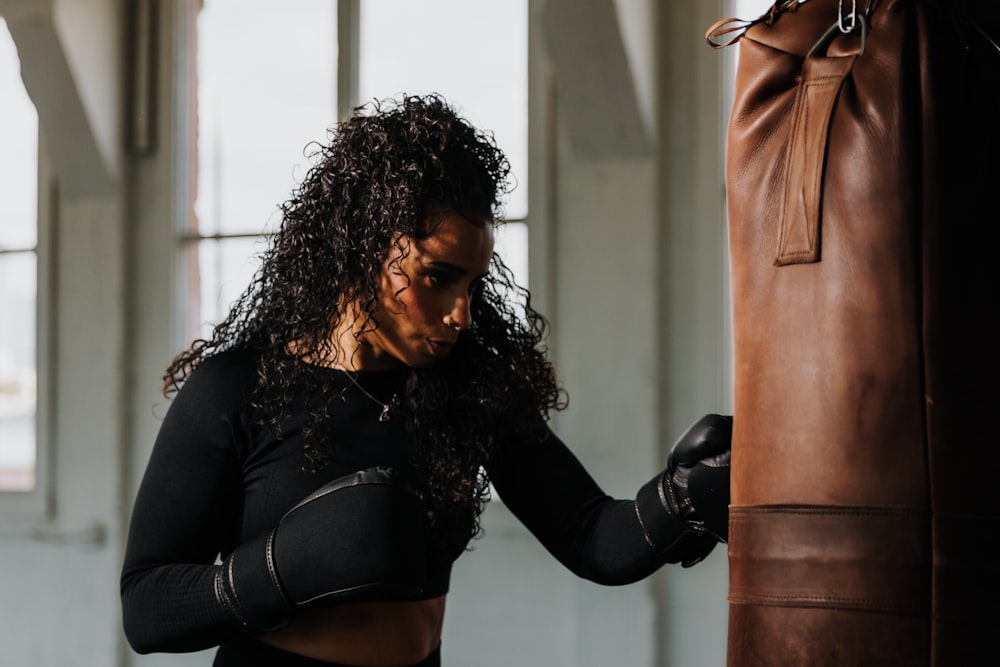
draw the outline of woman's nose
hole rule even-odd
[[[444,321],[446,325],[456,330],[463,330],[468,329],[472,324],[471,301],[468,297],[458,298],[451,311],[445,316]]]

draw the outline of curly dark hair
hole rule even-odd
[[[451,208],[472,221],[497,225],[509,178],[509,164],[490,134],[477,131],[438,95],[375,102],[361,107],[330,131],[330,144],[317,146],[313,165],[282,209],[281,225],[269,243],[255,278],[208,340],[198,339],[172,361],[164,377],[164,394],[174,393],[202,359],[224,350],[247,346],[259,352],[258,382],[252,402],[277,432],[295,398],[330,396],[330,375],[311,372],[303,360],[338,360],[330,335],[340,323],[346,302],[360,305],[354,326],[359,336],[378,328],[378,278],[392,248],[400,248],[399,235],[426,239],[441,220],[430,211]],[[548,324],[531,306],[529,293],[518,285],[498,255],[493,254],[490,271],[470,302],[473,326],[462,332],[450,355],[431,368],[407,370],[402,401],[430,524],[449,552],[461,551],[480,530],[480,517],[490,489],[482,471],[505,438],[540,437],[550,412],[566,404],[543,346]],[[306,459],[321,467],[325,454],[319,438],[308,437],[329,416],[329,400],[313,399],[309,407],[312,428],[306,430]]]

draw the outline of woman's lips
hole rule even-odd
[[[452,342],[430,339],[428,339],[428,343],[431,355],[437,358],[444,358],[449,354],[454,345]]]

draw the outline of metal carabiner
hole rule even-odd
[[[838,26],[841,33],[846,34],[853,32],[856,26],[858,14],[857,11],[857,0],[852,0],[852,7],[849,15],[850,21],[850,25],[845,25],[845,16],[843,10],[843,0],[838,0]]]
[[[819,39],[810,50],[806,57],[814,57],[824,50],[838,34],[850,34],[856,31],[860,26],[860,49],[858,53],[859,58],[865,52],[869,26],[865,13],[859,13],[854,15],[852,22],[852,29],[845,32],[843,29],[840,17],[831,26]]]

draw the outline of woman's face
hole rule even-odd
[[[379,324],[376,330],[364,335],[361,360],[367,369],[387,368],[402,363],[411,367],[429,367],[449,354],[461,331],[472,326],[471,300],[479,281],[488,273],[494,245],[492,224],[474,224],[456,212],[448,210],[440,213],[441,221],[434,234],[427,238],[399,237],[399,248],[392,247],[379,279],[379,308],[375,314]]]

